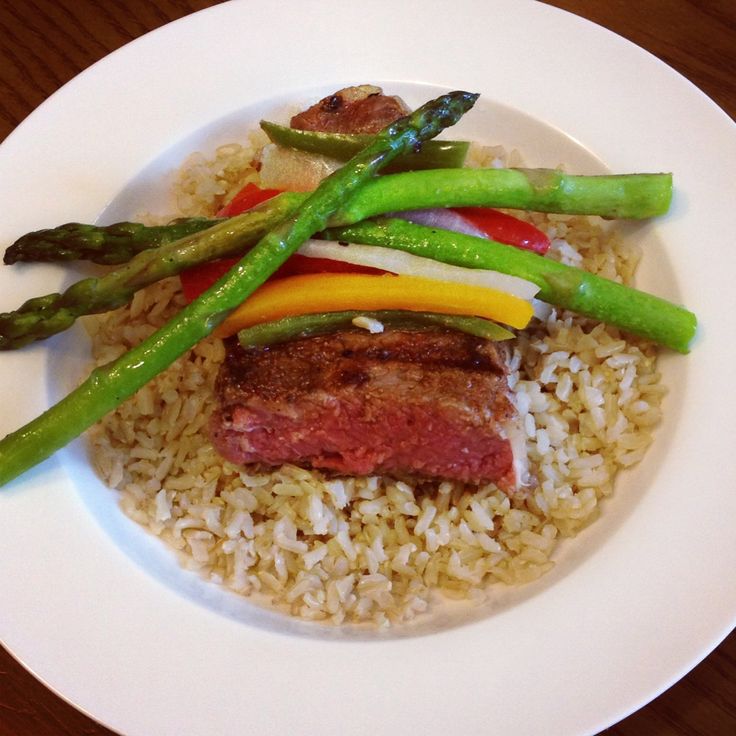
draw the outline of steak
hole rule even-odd
[[[216,390],[219,405],[210,422],[211,439],[222,456],[235,463],[277,466],[287,463],[351,475],[385,474],[397,477],[456,480],[473,483],[494,482],[508,492],[514,491],[516,481],[510,431],[516,417],[508,386],[505,349],[490,341],[454,331],[392,330],[377,334],[355,329],[262,347],[244,349],[233,339],[228,342],[226,359],[218,375]]]
[[[368,85],[361,85],[340,90],[324,98],[306,110],[292,117],[290,122],[291,128],[334,133],[371,134],[379,132],[386,126],[408,113],[409,109],[399,97],[383,95],[381,88]]]

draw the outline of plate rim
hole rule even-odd
[[[196,26],[201,25],[219,39],[218,25],[222,18],[240,18],[251,10],[242,3],[229,3],[212,7],[147,34],[102,60],[57,92],[10,135],[0,147],[0,202],[7,193],[2,189],[3,170],[8,168],[8,158],[12,158],[16,149],[23,146],[26,139],[32,139],[38,129],[43,129],[51,120],[64,122],[68,125],[73,118],[68,107],[80,98],[90,104],[90,96],[107,77],[117,78],[126,62],[137,54],[158,56],[181,36],[191,40]],[[713,103],[683,77],[652,56],[601,27],[553,7],[529,3],[517,6],[508,0],[496,0],[489,4],[468,0],[457,5],[467,12],[478,12],[480,7],[503,9],[514,23],[536,17],[555,27],[574,28],[578,38],[605,40],[628,60],[630,58],[645,59],[648,54],[647,70],[652,63],[657,80],[668,79],[682,97],[698,109],[699,114],[714,128],[728,130],[724,123],[730,124],[730,136],[736,131],[730,119]],[[58,535],[62,533],[55,515],[60,514],[64,518],[72,518],[80,512],[79,502],[67,469],[59,467],[59,460],[52,460],[33,473],[26,479],[0,495],[0,507],[13,519],[20,518],[28,512],[23,510],[33,503],[44,502],[43,526]],[[97,693],[100,698],[90,709],[84,702],[87,692],[68,697],[68,692],[76,690],[59,683],[63,676],[56,668],[46,666],[46,673],[42,672],[45,665],[34,665],[33,641],[28,636],[31,630],[37,630],[37,622],[20,635],[16,630],[4,640],[8,649],[36,676],[59,695],[93,717],[115,728],[118,722],[124,725],[125,714],[114,713],[115,703]],[[729,620],[724,617],[720,630],[696,631],[702,642],[695,657],[669,665],[669,678],[660,679],[660,683],[635,704],[630,701],[625,708],[618,707],[617,713],[610,713],[595,728],[602,728],[618,720],[650,700],[672,684],[720,643],[736,623],[736,605],[733,605]],[[118,550],[112,549],[99,530],[85,525],[84,529],[77,529],[79,537],[72,546],[83,554],[93,547],[102,550],[110,564],[123,563]],[[75,193],[73,199],[85,206],[80,208],[94,217],[109,198],[109,191],[115,188],[114,183],[90,199],[85,189],[95,183],[84,180],[80,191]],[[680,249],[692,235],[692,226],[682,223],[679,211],[662,226],[662,232]],[[694,277],[693,282],[684,284],[683,299],[704,302],[703,314],[712,315],[724,304],[722,299],[704,298],[696,292],[703,287],[704,279]],[[145,591],[145,599],[156,600],[161,591],[142,575],[124,565],[128,579],[126,583],[130,591]],[[480,623],[458,632],[438,634],[439,639],[452,640],[452,646],[466,652],[472,651],[474,641],[468,639],[471,631],[484,625]],[[697,349],[710,350],[712,343],[725,341],[727,331],[708,321],[708,328]],[[13,360],[14,370],[27,370],[43,358],[43,348]],[[690,369],[694,380],[706,380],[711,375],[702,364],[706,361],[695,352],[692,357]],[[211,614],[201,611],[188,611],[193,629],[200,632],[206,629],[211,621]],[[245,642],[256,651],[264,651],[262,643],[235,633],[232,622],[226,625],[221,622],[222,626],[230,631],[238,641]],[[142,143],[135,148],[133,160],[139,162],[149,157],[154,146]],[[181,138],[191,127],[193,118],[188,116],[177,121],[176,134]],[[261,631],[258,635],[267,639],[272,651],[286,652],[289,648],[284,646],[283,638],[277,643],[268,635]],[[688,416],[694,413],[692,404],[700,398],[691,391],[683,398]],[[167,603],[162,608],[178,609],[177,597],[167,592],[163,597]],[[81,570],[70,577],[80,590],[89,590],[81,576]],[[132,172],[134,164],[122,162],[119,168],[118,178]],[[53,278],[47,269],[42,275],[29,281],[31,292],[35,283]],[[553,124],[563,124],[569,116],[555,111]],[[22,539],[22,529],[14,528],[9,536],[14,540]],[[578,124],[573,127],[581,135],[591,135],[584,125]],[[92,712],[98,705],[110,715],[103,718]],[[318,4],[324,8],[335,9],[336,3],[326,0]],[[113,611],[107,606],[100,605],[100,610],[113,619]],[[686,453],[686,444],[681,437],[676,437],[675,442]],[[514,631],[514,624],[507,621],[500,627],[508,631]],[[230,111],[220,101],[218,109],[223,116]],[[622,154],[613,158],[623,162],[630,160],[630,156]],[[677,100],[667,100],[664,106],[677,108]],[[377,668],[381,664],[374,654],[369,658]],[[376,2],[377,9],[388,7],[388,2]],[[178,90],[177,95],[187,99],[187,90]],[[304,645],[304,650],[313,650],[313,642]],[[349,11],[339,17],[341,23],[346,21]],[[454,687],[448,687],[448,693],[459,695]],[[406,656],[406,644],[399,644],[399,648]],[[412,1],[404,12],[411,12],[411,6],[419,4]],[[442,4],[433,2],[432,9],[436,11]],[[163,136],[163,129],[156,128],[156,136]],[[55,495],[49,498],[49,490],[52,485],[57,486],[52,489]],[[365,647],[358,645],[362,655],[366,656]],[[699,168],[691,166],[687,177]],[[446,77],[436,83],[441,84],[451,79]],[[27,411],[27,405],[23,405],[18,411]],[[4,624],[10,620],[1,613]],[[72,668],[72,675],[83,675]],[[151,614],[150,608],[139,613]],[[561,603],[556,602],[558,616]],[[410,78],[396,81],[417,81]],[[683,203],[686,212],[690,203]],[[661,111],[654,118],[659,121]],[[128,731],[132,734],[145,731]],[[261,9],[259,19],[265,14]],[[642,610],[650,611],[645,605]],[[385,647],[381,643],[377,649]],[[0,376],[5,375],[0,369]]]

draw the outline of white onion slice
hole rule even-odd
[[[356,244],[343,245],[337,242],[311,239],[305,242],[298,252],[303,256],[315,258],[324,258],[356,265],[372,267],[396,274],[420,276],[426,278],[496,289],[526,300],[532,299],[539,290],[537,285],[527,280],[490,270],[459,267],[385,247]]]
[[[548,303],[542,301],[538,299],[532,299],[531,302],[535,318],[541,321],[546,322],[552,314],[554,307]]]
[[[417,224],[488,239],[486,234],[469,220],[453,210],[445,208],[431,208],[418,210],[410,210],[393,213],[391,216]]]
[[[266,144],[260,154],[260,186],[291,191],[301,191],[305,192],[314,190],[324,178],[343,165],[343,162],[325,156],[282,147],[274,144]]]

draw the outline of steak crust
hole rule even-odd
[[[361,85],[340,90],[324,98],[306,110],[292,117],[290,123],[292,128],[333,133],[370,134],[377,133],[389,124],[408,113],[409,109],[399,97],[383,95],[381,88],[368,85]]]
[[[494,343],[459,332],[394,330],[376,334],[356,329],[264,347],[244,349],[231,339],[215,386],[219,404],[210,423],[212,442],[225,458],[237,464],[258,463],[273,466],[289,463],[352,475],[382,474],[479,483],[493,481],[506,490],[513,490],[515,482],[512,448],[505,427],[516,415],[509,397],[505,349]]]

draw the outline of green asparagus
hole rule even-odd
[[[487,205],[517,207],[548,211],[630,217],[647,217],[666,212],[671,196],[672,183],[670,174],[643,174],[591,177],[573,176],[546,170],[457,170],[453,169],[382,176],[368,183],[349,204],[330,218],[329,225],[351,224],[374,215],[397,210],[439,206]],[[125,266],[102,277],[86,279],[73,285],[63,294],[51,294],[31,299],[14,311],[0,314],[0,350],[16,349],[69,328],[79,316],[107,311],[127,303],[137,290],[203,262],[230,256],[238,256],[268,230],[294,211],[310,195],[302,193],[284,193],[248,212],[225,221],[215,221],[201,236],[195,233],[179,241],[168,242],[156,249],[139,253]],[[144,230],[136,230],[138,246]],[[194,224],[198,227],[209,221],[197,219]]]
[[[3,261],[7,265],[25,261],[42,262],[53,262],[85,260],[104,265],[117,265],[129,261],[136,253],[180,239],[213,226],[219,220],[203,217],[191,218],[182,218],[161,226],[148,226],[133,222],[122,222],[106,226],[100,226],[78,223],[68,223],[58,227],[31,232],[21,237],[6,250]]]
[[[696,332],[697,322],[695,315],[686,309],[652,295],[521,249],[476,237],[431,228],[392,218],[381,218],[325,231],[321,236],[329,239],[389,247],[458,266],[496,270],[531,281],[540,288],[539,299],[617,327],[683,353],[688,352]]]
[[[672,195],[672,174],[638,174],[595,176],[580,176],[540,169],[459,169],[401,173],[379,177],[352,199],[349,212],[344,210],[339,221],[333,219],[331,224],[348,224],[375,215],[393,211],[438,207],[484,206],[619,218],[642,219],[663,214],[667,211]],[[105,228],[91,225],[68,226],[29,233],[11,245],[8,251],[13,261],[89,259],[99,263],[111,263],[103,253],[108,248],[114,251],[115,262],[122,263],[147,246],[152,247],[181,237],[175,225],[150,228],[134,223],[119,223]],[[295,208],[308,194],[284,193],[260,206],[265,218],[273,210],[283,212],[286,200]],[[200,228],[216,224],[217,220],[196,219],[180,220],[178,226]],[[254,242],[261,236],[256,229],[250,242]],[[53,257],[58,248],[59,258]]]
[[[477,95],[454,91],[435,100],[389,126],[376,136],[373,143],[323,182],[293,214],[263,237],[223,278],[180,312],[162,328],[120,358],[96,370],[74,391],[35,420],[0,441],[0,485],[4,485],[67,444],[127,398],[213,330],[228,314],[261,284],[311,235],[325,228],[330,215],[347,199],[396,156],[415,147],[457,121],[475,102]]]
[[[164,278],[175,275],[192,266],[221,257],[230,256],[241,256],[247,247],[289,216],[306,199],[300,195],[282,197],[267,209],[256,208],[242,215],[218,222],[214,225],[186,237],[137,254],[127,263],[101,277],[90,277],[75,283],[62,294],[54,293],[30,299],[17,310],[0,314],[0,350],[16,349],[68,329],[79,316],[109,311],[128,303],[136,291]]]
[[[418,312],[388,311],[367,312],[355,311],[336,312],[290,316],[276,321],[251,326],[238,332],[238,339],[241,345],[246,348],[274,344],[295,339],[330,333],[340,329],[351,327],[356,318],[364,317],[378,321],[392,328],[417,329],[429,329],[439,327],[448,328],[491,340],[501,341],[513,338],[513,333],[491,321],[481,318],[469,316]]]
[[[670,207],[672,192],[672,175],[667,173],[588,176],[571,175],[557,170],[543,169],[450,169],[410,172],[382,177],[366,186],[359,197],[349,202],[334,219],[342,218],[342,224],[349,224],[372,216],[394,211],[439,207],[486,206],[564,214],[597,215],[605,218],[642,219],[665,214]]]

